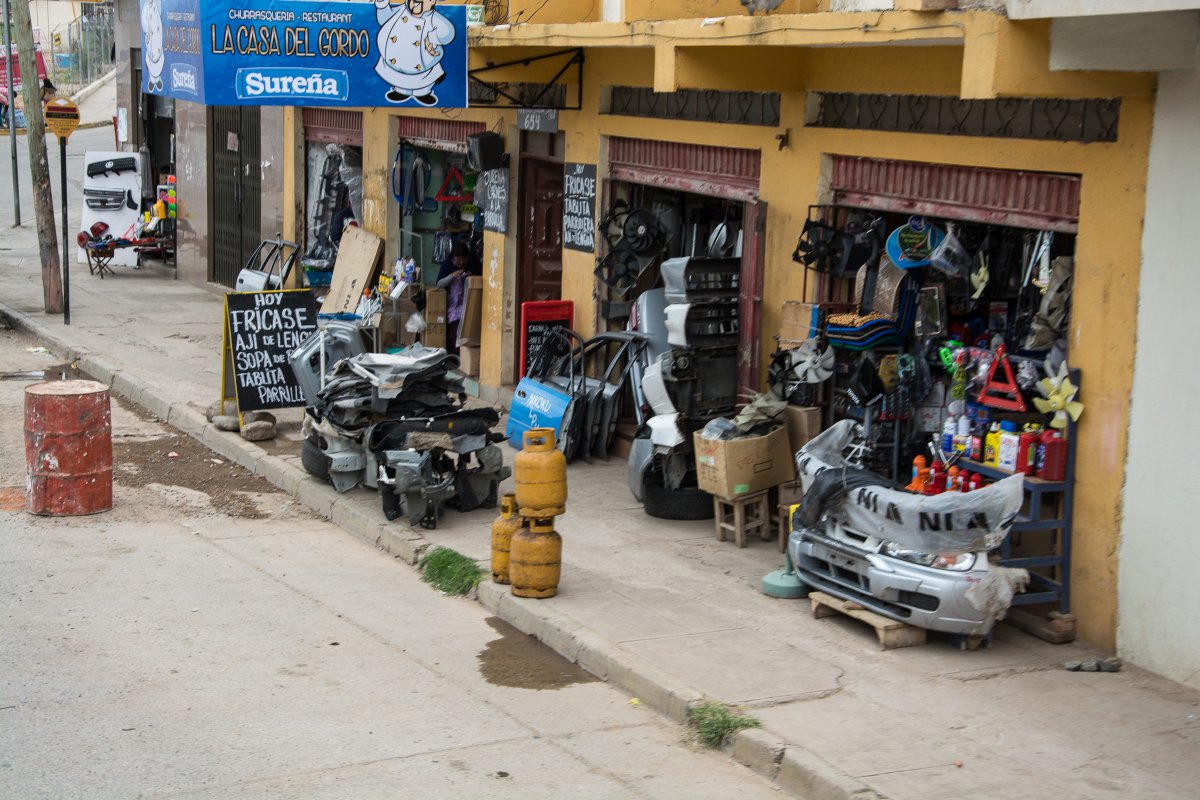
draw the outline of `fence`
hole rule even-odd
[[[44,45],[50,77],[61,95],[72,94],[92,83],[110,71],[114,66],[113,56],[114,40],[114,3],[91,3],[81,3],[81,15],[69,25],[65,33],[54,33]]]

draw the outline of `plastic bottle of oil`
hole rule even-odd
[[[999,423],[993,422],[986,436],[984,446],[984,456],[983,463],[988,466],[996,467],[998,463],[999,452],[1000,430]]]

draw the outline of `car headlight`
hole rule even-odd
[[[975,564],[976,557],[974,553],[950,554],[933,554],[920,551],[892,542],[887,542],[883,548],[883,552],[888,556],[923,566],[939,569],[964,572],[972,569]]]

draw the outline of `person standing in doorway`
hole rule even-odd
[[[449,258],[442,262],[436,286],[447,291],[447,353],[458,354],[458,334],[465,304],[467,277],[482,275],[482,266],[478,259],[474,257],[466,243],[459,241],[454,244]]]

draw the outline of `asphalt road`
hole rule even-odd
[[[85,155],[87,151],[114,150],[115,146],[112,127],[108,126],[76,130],[68,139],[67,160],[69,237],[72,241],[78,228],[82,204],[82,187],[85,169]],[[11,146],[7,130],[0,130],[0,203],[0,235],[13,226],[15,220],[14,211]],[[24,134],[18,133],[17,140],[20,212],[22,227],[35,232],[35,214],[26,138]],[[47,157],[54,203],[54,218],[57,226],[61,218],[60,193],[61,180],[59,143],[56,136],[47,135]],[[61,243],[61,229],[57,235]]]
[[[779,791],[723,755],[685,742],[682,730],[493,617],[473,601],[441,596],[405,566],[327,523],[282,494],[158,422],[114,402],[115,509],[73,519],[38,517],[24,512],[24,379],[0,378],[0,798],[48,798],[353,798],[741,798],[779,797]],[[10,330],[0,330],[0,373],[56,367],[58,360]]]

